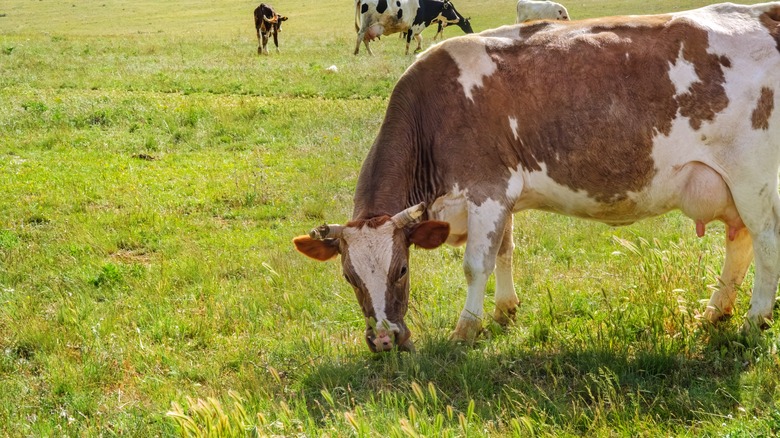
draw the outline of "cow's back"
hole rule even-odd
[[[543,173],[552,183],[602,203],[614,203],[646,190],[660,176],[659,169],[690,161],[701,161],[717,170],[735,165],[752,165],[749,148],[764,146],[774,132],[780,137],[777,105],[780,82],[780,40],[777,24],[780,19],[780,2],[749,7],[726,4],[678,14],[508,26],[470,36],[456,37],[426,51],[406,73],[394,91],[386,124],[396,118],[422,121],[414,128],[435,162],[439,191],[455,186],[468,187],[477,196],[491,197],[496,186],[507,191],[514,170]],[[418,114],[395,117],[393,108]],[[400,132],[402,123],[388,131]]]

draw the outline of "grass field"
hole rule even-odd
[[[447,340],[465,300],[461,247],[412,252],[412,302],[408,318],[418,348],[415,354],[370,355],[362,340],[364,320],[337,263],[315,263],[294,252],[290,239],[321,223],[348,221],[357,172],[378,129],[392,85],[413,59],[394,35],[373,44],[376,57],[354,56],[354,10],[347,0],[277,0],[272,4],[289,18],[280,37],[281,53],[258,58],[251,13],[256,3],[192,0],[158,2],[7,0],[0,4],[0,436],[177,436],[769,436],[780,433],[780,333],[772,327],[758,340],[738,336],[739,316],[713,329],[698,322],[723,259],[723,227],[715,224],[704,238],[696,238],[693,222],[676,213],[621,229],[532,211],[516,217],[515,279],[522,301],[515,326],[504,331],[492,326],[475,346],[451,345]],[[680,10],[711,3],[703,1],[580,0],[567,6],[573,18]],[[454,0],[477,31],[513,22],[514,0]],[[740,316],[748,309],[750,273],[737,303]]]

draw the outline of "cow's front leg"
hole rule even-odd
[[[773,318],[773,310],[780,277],[780,212],[780,198],[775,190],[761,190],[756,194],[752,187],[776,187],[776,167],[773,167],[770,175],[774,175],[762,183],[746,184],[732,188],[732,195],[743,222],[749,231],[753,246],[755,274],[753,289],[746,321],[743,326],[743,332],[749,332],[756,328],[762,328]]]
[[[772,315],[780,274],[780,239],[778,239],[778,221],[774,221],[769,228],[753,236],[752,235],[755,259],[755,275],[754,286],[750,303],[750,308],[747,314],[747,319],[743,326],[743,332],[749,332],[756,328],[764,328],[768,321],[772,321]]]
[[[278,40],[278,34],[276,30],[273,33],[273,39],[275,47],[276,52],[279,53]]]
[[[406,38],[405,55],[408,55],[410,43],[412,38],[413,31],[410,28],[409,31],[407,33]]]
[[[725,261],[717,290],[713,292],[704,314],[704,318],[708,321],[714,323],[726,316],[730,316],[733,312],[738,287],[743,281],[746,273],[753,258],[753,243],[747,228],[741,228],[732,238],[726,237]]]
[[[269,39],[269,35],[267,33],[263,33],[262,36],[262,53],[267,55],[268,54],[267,45]]]
[[[496,264],[496,257],[504,235],[504,229],[508,216],[505,208],[493,200],[486,200],[480,205],[471,204],[469,208],[468,227],[468,238],[464,258],[464,271],[468,286],[466,302],[455,329],[451,336],[451,340],[472,342],[482,330],[483,303],[486,283]]]
[[[514,247],[513,236],[513,217],[509,215],[504,228],[503,237],[498,252],[496,260],[495,276],[496,280],[494,320],[501,325],[505,326],[514,321],[517,307],[519,300],[515,291],[512,274],[512,260]]]

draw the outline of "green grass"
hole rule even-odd
[[[418,353],[371,355],[363,343],[363,316],[336,263],[315,263],[294,252],[290,239],[321,223],[347,221],[358,169],[377,131],[393,84],[414,58],[403,56],[403,44],[393,35],[373,44],[376,57],[354,56],[353,9],[348,1],[278,1],[273,4],[290,18],[280,37],[281,53],[258,58],[251,16],[255,3],[189,1],[157,2],[10,0],[0,6],[0,436],[243,436],[248,435],[377,436],[768,436],[780,432],[779,332],[771,327],[759,341],[738,336],[739,316],[714,329],[698,322],[723,259],[723,226],[712,226],[705,238],[696,238],[692,222],[676,213],[617,230],[595,223],[530,211],[516,216],[515,278],[522,301],[516,325],[504,331],[492,326],[475,346],[455,346],[446,341],[465,300],[461,247],[412,252],[412,299],[408,318]],[[567,5],[573,18],[679,10],[706,4],[701,1],[582,1]],[[456,4],[478,31],[514,21],[514,1],[460,0]],[[745,313],[753,274],[749,274],[737,311]]]

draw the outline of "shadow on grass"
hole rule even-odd
[[[371,356],[360,355],[339,363],[320,364],[301,381],[307,397],[320,398],[322,389],[348,388],[349,400],[342,400],[344,409],[365,404],[376,404],[403,412],[415,399],[411,386],[415,382],[424,386],[432,383],[445,404],[463,413],[472,399],[480,419],[507,421],[506,416],[522,415],[553,429],[582,433],[591,430],[596,421],[621,423],[624,430],[632,430],[631,422],[641,421],[661,426],[664,430],[681,432],[692,426],[728,417],[740,407],[743,374],[754,366],[754,359],[771,349],[771,339],[749,342],[731,330],[703,329],[694,338],[682,343],[660,343],[650,348],[623,342],[583,343],[565,346],[551,342],[543,343],[508,341],[514,334],[503,335],[469,346],[455,345],[444,339],[423,339],[416,354],[392,353]],[[750,396],[773,399],[774,388],[765,388],[766,394]]]

